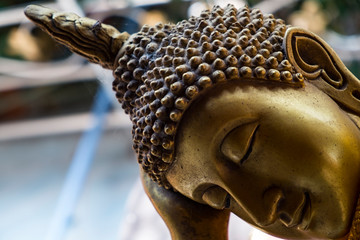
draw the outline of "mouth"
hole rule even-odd
[[[310,223],[311,217],[311,200],[309,194],[310,193],[305,192],[305,202],[302,208],[300,220],[298,225],[297,226],[298,229],[304,231],[308,229]]]

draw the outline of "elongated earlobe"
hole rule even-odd
[[[326,93],[343,107],[360,115],[360,82],[346,67],[332,48],[323,40],[315,34],[300,28],[293,27],[288,29],[285,35],[283,44],[288,59],[295,68],[297,72],[302,73],[307,80]]]

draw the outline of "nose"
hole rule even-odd
[[[248,220],[260,227],[265,227],[270,225],[274,223],[278,218],[278,207],[283,200],[284,196],[283,192],[280,188],[276,187],[271,187],[263,191],[256,191],[251,194],[251,190],[247,191],[247,194],[239,194],[237,195],[233,192],[229,192],[232,198],[237,204],[241,206],[242,211],[246,212],[246,217],[250,219]],[[231,211],[236,211],[239,210],[235,208]],[[231,204],[232,208],[237,205]]]
[[[278,217],[279,219],[286,227],[290,228],[295,226],[299,224],[301,221],[302,216],[303,212],[307,199],[307,194],[305,193],[301,193],[297,194],[293,194],[292,196],[286,196],[286,200],[285,198],[279,205],[278,210]],[[298,195],[301,194],[301,196]]]
[[[265,213],[261,216],[254,216],[254,219],[257,224],[262,227],[268,226],[276,221],[278,217],[278,207],[284,197],[283,191],[280,188],[276,187],[272,187],[264,191],[262,200],[264,212]]]

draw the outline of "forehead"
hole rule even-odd
[[[184,115],[180,125],[177,140],[177,146],[182,145],[185,140],[180,138],[192,136],[200,139],[209,138],[213,138],[222,131],[227,131],[232,128],[247,122],[256,120],[269,121],[277,119],[279,125],[292,121],[306,122],[306,120],[313,121],[316,119],[323,121],[335,121],[338,117],[339,108],[334,101],[325,94],[309,83],[303,88],[297,88],[277,86],[256,85],[243,83],[237,83],[233,82],[208,92],[198,101],[193,103]]]

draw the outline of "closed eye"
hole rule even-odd
[[[253,149],[253,146],[255,138],[256,133],[259,128],[260,125],[257,125],[257,126],[253,132],[251,136],[249,145],[248,146],[245,154],[241,160],[240,159],[240,164],[241,164],[245,161],[247,160],[251,153]]]
[[[252,123],[244,124],[235,128],[226,135],[223,140],[221,144],[220,149],[221,153],[228,159],[239,165],[243,164],[249,157],[252,152],[256,133],[260,126],[257,121]]]

